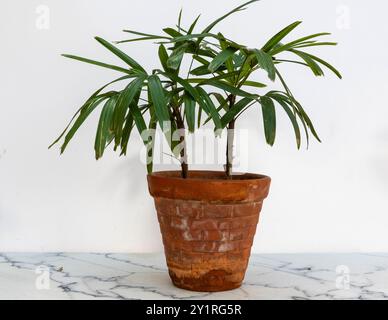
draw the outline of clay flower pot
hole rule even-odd
[[[164,245],[167,263],[172,281],[177,287],[195,291],[221,291],[233,289],[240,286],[244,278],[263,200],[269,195],[270,178],[262,175],[252,174],[245,174],[236,176],[231,180],[226,180],[223,172],[205,171],[190,171],[188,179],[182,179],[179,171],[154,172],[148,176],[149,191],[154,198]]]

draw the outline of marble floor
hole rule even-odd
[[[178,289],[172,285],[168,276],[163,254],[142,254],[58,253],[2,253],[0,257],[0,299],[388,299],[388,254],[268,254],[252,255],[243,286],[235,290],[217,293],[199,293]]]

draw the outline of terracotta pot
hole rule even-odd
[[[164,245],[166,258],[170,276],[174,284],[178,287],[195,291],[221,291],[233,289],[240,286],[244,278],[263,200],[268,196],[270,182],[270,177],[254,174],[246,174],[234,176],[232,180],[226,180],[223,172],[205,171],[190,171],[188,179],[182,179],[179,171],[154,172],[148,176],[149,191],[154,198]]]

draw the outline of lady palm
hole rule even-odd
[[[243,10],[249,4],[259,0],[252,0],[238,7],[215,21],[199,33],[195,32],[199,16],[187,29],[181,26],[181,13],[176,27],[163,29],[165,35],[156,35],[128,30],[123,31],[136,35],[134,39],[119,41],[119,43],[148,40],[157,41],[159,58],[162,68],[156,69],[149,73],[136,61],[112,44],[98,37],[96,40],[127,64],[127,68],[103,63],[71,55],[63,56],[122,72],[123,76],[112,81],[95,92],[77,112],[70,123],[54,144],[64,136],[61,152],[63,152],[77,130],[94,110],[103,103],[95,141],[95,152],[97,160],[102,156],[106,147],[112,143],[115,150],[120,149],[122,154],[126,153],[129,138],[133,128],[136,127],[146,145],[151,160],[153,149],[153,131],[158,125],[164,132],[174,155],[180,157],[183,178],[188,176],[187,155],[185,144],[185,128],[194,133],[195,128],[209,121],[213,121],[216,132],[225,128],[229,129],[225,170],[227,176],[232,177],[233,131],[237,119],[247,109],[256,104],[261,106],[263,117],[265,138],[268,144],[274,145],[276,133],[276,105],[280,106],[287,114],[293,127],[298,149],[301,143],[300,123],[303,127],[308,144],[310,132],[319,141],[318,136],[310,119],[300,103],[295,98],[279,70],[279,65],[285,63],[295,63],[309,68],[317,77],[324,74],[321,66],[326,67],[341,78],[340,73],[332,66],[325,61],[302,50],[307,47],[333,45],[337,43],[317,41],[318,37],[328,35],[328,33],[317,33],[288,42],[282,43],[286,36],[299,25],[299,21],[291,24],[272,37],[260,48],[252,49],[229,39],[220,33],[212,33],[213,27],[233,13]],[[250,79],[254,71],[265,72],[270,81],[279,80],[285,91],[272,90],[262,93],[266,85]],[[116,82],[129,82],[122,91],[105,91],[108,86]],[[182,61],[187,55],[191,62],[187,75],[182,72]],[[283,59],[279,57],[285,52],[294,55],[298,60]],[[172,134],[179,129],[178,139],[171,139]],[[148,171],[152,172],[152,161],[148,165]],[[201,116],[205,112],[207,119]]]

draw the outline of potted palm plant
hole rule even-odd
[[[276,134],[276,107],[281,108],[289,118],[295,135],[297,148],[301,146],[301,127],[305,134],[308,146],[310,134],[320,141],[312,122],[302,106],[292,93],[279,68],[281,64],[290,63],[309,68],[316,77],[324,75],[323,66],[341,78],[340,73],[330,64],[318,57],[303,50],[311,47],[336,45],[336,43],[317,40],[329,33],[317,33],[290,41],[284,40],[301,22],[297,21],[284,28],[264,43],[261,48],[250,48],[213,31],[218,23],[257,0],[252,0],[234,9],[216,20],[200,32],[196,31],[199,16],[186,29],[182,24],[182,10],[176,26],[163,29],[163,34],[158,35],[128,30],[123,31],[135,36],[130,39],[119,41],[115,44],[151,40],[157,44],[160,67],[148,72],[143,66],[110,42],[98,37],[97,41],[125,63],[125,67],[108,64],[72,55],[63,56],[116,71],[122,75],[98,89],[80,108],[62,133],[51,146],[62,140],[61,153],[90,114],[102,104],[94,146],[96,159],[102,157],[109,144],[122,155],[126,154],[129,138],[133,130],[137,129],[146,148],[149,191],[154,198],[162,235],[170,277],[176,286],[194,291],[220,291],[239,287],[244,277],[263,201],[269,195],[270,177],[252,173],[234,174],[233,169],[233,151],[235,122],[248,108],[259,106],[262,112],[265,141],[270,145],[274,145]],[[187,136],[209,121],[214,124],[215,137],[223,130],[228,130],[224,171],[189,171],[186,143]],[[181,170],[153,172],[154,135],[157,128],[163,132],[172,154],[180,160]],[[251,76],[257,72],[263,72],[268,80],[267,84],[254,81]],[[266,90],[268,83],[278,81],[284,90]],[[113,83],[124,83],[122,90],[107,90]],[[184,70],[182,60],[189,58],[189,67]],[[284,53],[295,57],[283,57]]]

